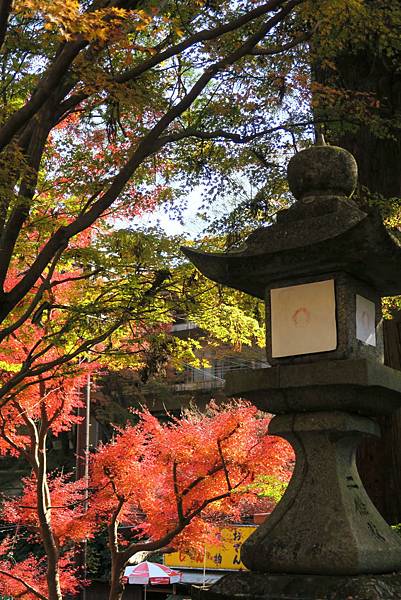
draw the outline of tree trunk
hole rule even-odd
[[[382,435],[381,439],[365,441],[358,452],[358,465],[361,477],[372,500],[384,518],[391,524],[401,523],[401,410],[391,416],[379,419]],[[401,197],[401,132],[398,128],[391,131],[392,138],[380,138],[365,125],[359,127],[357,131],[340,137],[339,143],[354,154],[358,164],[360,184],[386,198]],[[345,86],[351,89],[372,92],[379,98],[381,117],[392,120],[401,109],[401,74],[390,71],[383,62],[372,56],[369,62],[366,54],[349,57],[338,63]],[[384,325],[385,364],[396,369],[401,369],[400,323],[388,320]]]
[[[392,64],[381,58],[375,47],[366,45],[365,51],[345,53],[337,59],[334,85],[340,88],[374,95],[378,101],[377,106],[373,109],[373,116],[380,116],[392,128],[381,138],[377,130],[370,129],[368,121],[351,131],[331,136],[331,140],[350,151],[357,159],[359,174],[359,183],[371,192],[379,194],[385,198],[401,197],[401,131],[399,123],[399,116],[401,112],[401,74],[394,60]],[[391,524],[401,523],[401,410],[391,416],[379,419],[382,435],[380,440],[369,440],[364,442],[358,452],[357,461],[361,477],[372,500],[384,518]],[[401,324],[395,320],[385,322],[384,327],[385,355],[385,364],[396,369],[401,369]],[[324,84],[328,84],[328,74],[316,68],[315,73],[317,80]],[[346,115],[338,115],[346,120]]]
[[[47,453],[46,445],[47,419],[44,407],[42,408],[42,423],[38,438],[38,450],[37,455],[38,467],[36,475],[37,477],[37,508],[40,534],[47,560],[47,575],[46,573],[49,600],[63,600],[60,583],[59,564],[59,550],[53,534],[51,523],[51,501],[47,478]]]
[[[120,559],[118,555],[112,555],[111,574],[110,588],[109,595],[109,600],[122,600],[124,589],[124,585],[121,581],[121,574],[123,566]]]
[[[373,502],[385,519],[391,524],[401,523],[401,410],[398,410],[391,416],[378,419],[381,429],[382,437],[378,439],[372,439],[364,441],[358,451],[357,458],[358,468],[367,491]],[[401,314],[392,320],[384,322],[385,356],[385,364],[401,371]]]
[[[46,555],[47,563],[47,572],[46,576],[48,589],[49,600],[63,600],[60,583],[59,566],[59,552],[52,533],[49,517],[49,510],[46,506],[46,491],[47,483],[44,479],[40,482],[38,478],[38,513],[40,534]]]

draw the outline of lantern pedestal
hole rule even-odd
[[[270,517],[246,540],[241,550],[242,561],[252,571],[228,574],[207,590],[195,589],[192,594],[194,600],[353,600],[399,600],[401,587],[401,559],[401,544],[399,536],[388,526],[367,496],[358,474],[355,463],[356,448],[363,436],[375,436],[379,434],[379,427],[372,419],[338,411],[326,412],[287,414],[274,417],[270,425],[270,434],[282,436],[291,443],[296,453],[296,467],[290,483],[282,499]]]
[[[386,573],[401,569],[401,540],[383,519],[369,499],[357,472],[355,461],[356,449],[362,437],[368,435],[379,435],[379,429],[374,420],[341,412],[320,412],[276,416],[271,422],[269,430],[271,434],[283,437],[290,442],[296,452],[296,467],[290,483],[282,499],[271,515],[242,546],[241,555],[242,561],[251,571],[269,573],[292,573],[338,575],[370,573]]]
[[[320,600],[400,600],[401,574],[342,576],[284,574],[265,574],[246,572],[239,572],[227,575],[213,585],[211,589],[207,591],[194,587],[190,596],[195,600]]]

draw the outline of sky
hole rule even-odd
[[[197,185],[188,195],[187,199],[188,207],[182,212],[183,224],[173,218],[165,208],[161,207],[147,214],[143,214],[136,220],[143,227],[147,227],[159,224],[164,231],[169,235],[183,235],[192,239],[197,238],[204,228],[206,223],[196,215],[201,205],[202,200],[201,196],[202,192],[202,188]]]

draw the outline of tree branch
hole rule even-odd
[[[0,0],[0,50],[4,43],[5,38],[7,30],[8,22],[9,17],[11,12],[13,0]]]
[[[178,521],[181,522],[184,520],[183,507],[182,496],[179,491],[178,481],[177,476],[177,463],[175,460],[173,463],[173,480],[174,492],[176,503],[177,509]]]
[[[181,42],[163,51],[159,51],[160,44],[154,48],[158,52],[138,65],[114,77],[114,82],[121,84],[131,81],[138,78],[149,70],[167,60],[182,53],[187,49],[201,42],[213,40],[239,28],[277,8],[285,3],[285,0],[271,0],[271,1],[235,19],[224,25],[220,25],[210,29],[205,29],[190,36]],[[67,98],[60,106],[58,113],[58,120],[61,121],[65,114],[72,110],[82,102],[91,96],[84,92],[79,92]]]
[[[111,521],[108,527],[108,534],[110,550],[112,555],[113,562],[120,554],[119,550],[118,539],[118,528],[119,516],[125,502],[124,498],[120,497],[117,492],[115,484],[111,477],[108,478],[118,499],[118,504],[112,515]]]
[[[214,28],[203,30],[191,36],[179,43],[153,56],[147,60],[117,76],[114,80],[118,83],[123,83],[137,78],[148,70],[174,56],[181,53],[190,47],[198,43],[215,39],[225,34],[238,29],[252,21],[285,4],[285,0],[272,0],[258,7],[224,25],[220,25]]]
[[[189,483],[187,487],[182,491],[182,496],[184,497],[186,495],[200,483],[206,479],[208,477],[215,474],[222,469],[222,464],[218,464],[208,470],[206,474],[202,476],[200,476]]]
[[[123,319],[121,319],[97,336],[81,343],[76,349],[53,360],[45,363],[41,363],[33,368],[29,365],[25,364],[21,367],[20,371],[0,387],[0,398],[3,398],[2,406],[8,399],[7,395],[26,378],[30,379],[15,392],[18,393],[27,388],[38,383],[39,379],[33,379],[57,367],[70,362],[75,358],[95,345],[102,342],[121,326]],[[129,307],[126,312],[129,314]],[[51,373],[50,378],[54,377]]]
[[[172,540],[191,522],[193,518],[197,516],[210,504],[223,499],[229,496],[231,492],[226,492],[206,500],[197,508],[184,518],[184,521],[162,537],[156,540],[152,541],[139,542],[131,544],[123,551],[119,553],[125,562],[126,563],[134,553],[142,551],[155,551],[169,545]]]
[[[60,259],[62,252],[65,248],[61,248],[54,257],[52,262],[49,268],[49,271],[46,277],[42,282],[35,295],[32,301],[29,305],[25,312],[21,315],[19,319],[9,326],[0,331],[0,342],[4,340],[4,338],[11,334],[22,325],[25,323],[25,322],[31,315],[42,298],[43,294],[50,284],[51,278],[57,265],[57,263]]]
[[[16,111],[0,129],[0,151],[9,143],[15,134],[19,132],[40,109],[52,93],[59,85],[67,74],[74,60],[85,47],[89,45],[89,41],[82,38],[61,44],[54,60],[45,72],[39,82],[31,97],[22,108]],[[114,1],[102,0],[95,0],[89,8],[87,12],[91,12],[109,6],[115,6],[129,9],[135,8],[138,3],[121,0]],[[67,86],[65,94],[71,88]]]
[[[230,480],[229,474],[224,456],[222,448],[222,441],[218,439],[217,441],[218,451],[220,457],[222,462],[222,466],[224,473],[228,490],[230,491],[232,490],[232,486]]]
[[[0,129],[0,152],[11,141],[14,136],[39,110],[68,71],[72,63],[81,50],[88,45],[88,41],[84,40],[69,42],[65,43],[58,55],[54,61],[45,73],[31,97],[25,105],[14,113]]]
[[[167,135],[160,138],[160,141],[164,144],[180,141],[190,137],[194,137],[202,140],[223,139],[239,144],[245,144],[269,134],[282,130],[288,130],[290,127],[284,124],[274,127],[268,128],[249,134],[242,135],[237,133],[226,131],[227,130],[218,129],[211,131],[204,131],[193,128],[187,128]]]
[[[22,180],[16,205],[10,216],[5,226],[0,239],[0,289],[3,289],[4,283],[18,237],[21,231],[23,225],[29,215],[32,200],[34,196],[38,177],[39,166],[48,135],[51,129],[51,124],[44,117],[39,126],[34,129],[34,134],[31,139],[27,153],[28,155],[25,177]]]
[[[0,569],[0,574],[10,578],[11,579],[23,585],[26,589],[28,591],[33,594],[38,598],[41,600],[48,600],[48,598],[42,594],[37,590],[27,583],[23,579],[18,576],[11,574],[10,571],[6,571],[2,569]]]
[[[251,55],[260,56],[272,56],[289,50],[304,42],[309,40],[313,36],[313,31],[308,31],[289,42],[280,46],[270,48],[256,47],[250,52]]]
[[[2,421],[2,423],[0,426],[0,435],[7,444],[12,448],[19,454],[23,455],[30,465],[29,454],[25,449],[24,447],[20,446],[13,441],[11,437],[7,434],[5,430],[5,426],[6,422],[2,414],[0,414],[0,417]]]

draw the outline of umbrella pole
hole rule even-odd
[[[146,600],[147,594],[147,586],[145,583],[144,590],[144,600]]]

